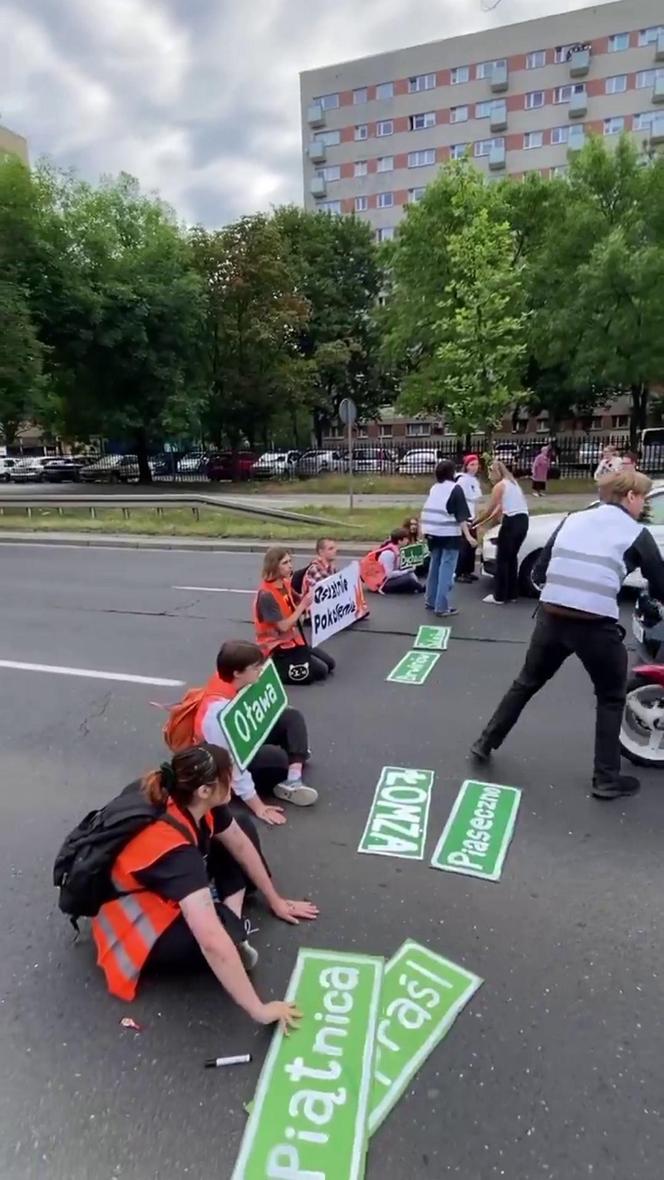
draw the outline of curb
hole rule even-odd
[[[175,537],[156,537],[141,535],[47,532],[17,531],[0,532],[0,545],[5,544],[68,546],[115,549],[119,548],[161,551],[262,553],[272,544],[267,540],[246,540]],[[344,554],[363,555],[370,549],[372,542],[340,542],[340,551]],[[299,555],[311,555],[314,548],[313,540],[288,543],[289,552]]]

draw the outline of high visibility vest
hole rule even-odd
[[[231,683],[224,681],[215,673],[209,680],[206,685],[197,710],[194,723],[194,732],[193,739],[195,744],[203,741],[202,723],[211,702],[215,700],[223,701],[220,712],[225,708],[227,703],[235,697],[239,690]]]
[[[447,511],[448,502],[457,485],[451,481],[433,484],[421,512],[421,529],[423,534],[438,537],[458,537],[461,533],[461,527],[454,515]]]
[[[389,541],[367,555],[360,561],[360,573],[362,580],[369,590],[377,592],[381,588],[387,577],[385,570],[378,556],[389,549],[394,553],[397,560],[396,569],[400,559],[400,548],[398,544]]]
[[[306,642],[297,624],[288,632],[283,633],[279,631],[275,623],[259,621],[257,609],[258,594],[262,591],[270,593],[275,599],[279,605],[282,616],[285,620],[295,610],[295,604],[291,596],[290,582],[286,583],[283,590],[273,581],[262,581],[253,604],[253,618],[257,643],[265,657],[269,657],[275,649],[290,649],[302,646],[306,646]]]
[[[619,619],[617,597],[627,572],[624,555],[643,529],[643,524],[635,520],[617,505],[602,505],[598,507],[571,514],[563,523],[555,537],[541,597],[541,602],[563,606],[599,616]]]
[[[186,837],[169,824],[157,820],[150,824],[130,840],[117,857],[111,875],[114,887],[122,895],[103,904],[98,914],[92,921],[92,933],[97,949],[97,963],[104,972],[108,989],[111,994],[126,1001],[134,1000],[141,972],[157,940],[179,916],[181,911],[177,902],[161,897],[142,886],[134,874],[152,866],[167,853],[188,844]],[[198,845],[198,834],[192,817],[169,799],[167,810],[180,822],[191,828],[192,844]],[[208,814],[205,818],[212,836],[214,828],[212,816]]]

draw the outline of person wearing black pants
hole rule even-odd
[[[275,649],[272,654],[272,658],[283,683],[289,685],[306,685],[317,682],[324,681],[336,666],[336,660],[321,648],[311,648],[307,643],[297,647],[286,649]]]
[[[305,638],[301,623],[313,601],[313,587],[301,596],[292,587],[293,567],[290,552],[284,546],[272,546],[264,556],[262,579],[252,608],[257,642],[266,657],[271,657],[283,683],[290,685],[306,685],[325,680],[336,667],[336,661],[320,648],[311,648]]]
[[[494,460],[489,468],[489,479],[494,486],[486,509],[475,520],[475,526],[490,524],[498,520],[502,521],[497,541],[496,562],[493,592],[484,598],[484,602],[499,605],[516,600],[518,593],[518,552],[527,534],[529,517],[527,503],[521,487],[511,472],[502,461]]]

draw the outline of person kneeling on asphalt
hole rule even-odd
[[[336,666],[334,659],[320,648],[310,648],[303,633],[301,620],[313,603],[313,590],[299,596],[291,587],[293,568],[290,552],[283,546],[274,546],[267,550],[264,559],[262,577],[253,605],[253,618],[257,642],[264,656],[271,656],[283,683],[303,685],[326,679]]]
[[[281,824],[285,822],[282,808],[265,804],[259,795],[272,792],[281,800],[300,806],[311,806],[319,796],[314,788],[305,785],[302,779],[303,765],[309,756],[306,724],[303,715],[297,710],[288,706],[284,711],[263,745],[244,772],[233,762],[232,779],[233,791],[257,817],[269,824]],[[227,742],[221,723],[223,712],[240,690],[258,680],[264,661],[260,647],[247,641],[226,641],[217,655],[216,672],[207,683],[194,720],[194,741],[206,741],[226,749]]]
[[[126,1001],[133,1000],[144,970],[197,967],[206,962],[233,1000],[261,1025],[279,1022],[284,1031],[296,1024],[300,1014],[290,1001],[262,1002],[247,975],[259,958],[248,940],[250,921],[243,917],[245,894],[259,889],[275,916],[294,925],[301,919],[315,919],[319,910],[309,902],[285,900],[276,890],[260,849],[258,834],[248,813],[236,818],[227,807],[231,790],[231,760],[227,751],[204,743],[176,754],[171,762],[144,776],[139,788],[147,801],[156,807],[164,807],[163,818],[158,818],[129,839],[114,861],[111,877],[118,895],[103,903],[92,923],[92,933],[110,993]]]
[[[639,779],[620,773],[620,730],[626,695],[627,655],[623,642],[625,631],[620,625],[617,598],[626,575],[639,567],[656,599],[664,602],[664,564],[652,534],[640,521],[651,482],[644,474],[631,470],[603,477],[599,482],[601,506],[570,514],[552,535],[535,566],[534,581],[543,585],[535,626],[523,668],[470,752],[477,759],[484,762],[513,728],[527,702],[552,678],[570,654],[576,654],[592,680],[597,700],[593,786],[591,791],[596,798],[610,799],[638,792]]]

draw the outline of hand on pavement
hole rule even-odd
[[[286,819],[283,807],[263,805],[261,809],[255,813],[259,819],[271,826],[278,826],[286,823]]]
[[[299,920],[313,920],[318,916],[319,912],[318,907],[307,901],[299,901],[280,898],[271,906],[273,913],[281,919],[291,924],[299,924]]]
[[[265,1025],[278,1022],[282,1032],[287,1036],[291,1028],[295,1029],[299,1027],[302,1017],[302,1013],[294,1003],[286,1001],[274,1001],[264,1005],[260,1021]]]

